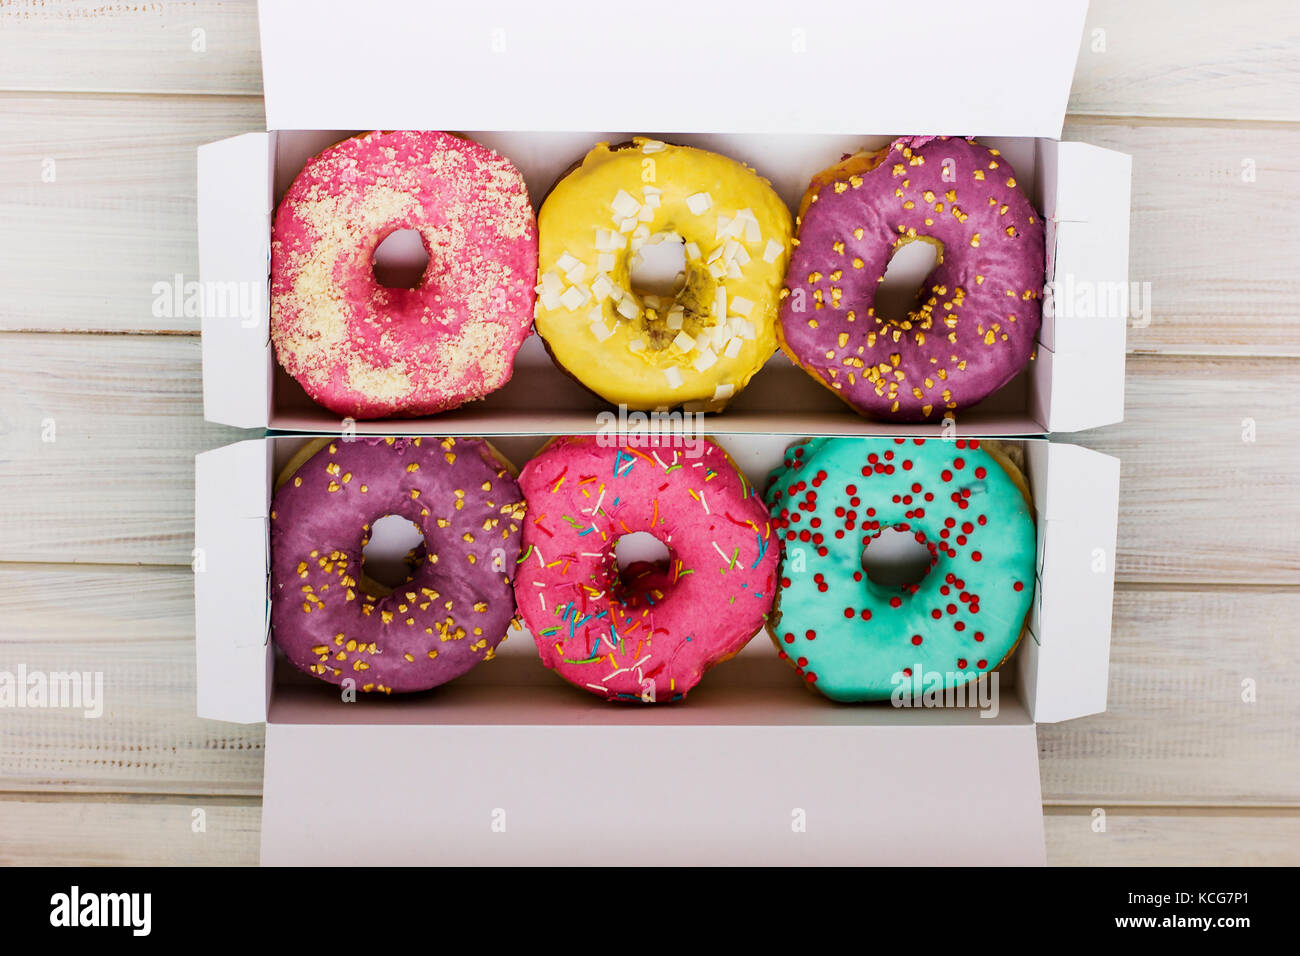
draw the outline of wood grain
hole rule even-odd
[[[228,94],[261,95],[260,48],[255,0],[216,3],[211,0],[137,0],[128,3],[119,0],[0,0],[0,90],[17,90]]]
[[[176,273],[197,280],[196,203],[196,146],[263,126],[260,101],[247,99],[9,94],[0,121],[0,215],[8,227],[0,233],[0,257],[7,263],[0,275],[0,329],[128,331],[148,330],[196,332],[198,318],[154,315],[155,283],[173,281]]]
[[[162,865],[254,865],[258,864],[261,808],[258,800],[238,799],[141,797],[109,794],[84,796],[0,795],[0,865],[117,866]]]
[[[1095,123],[1071,117],[1063,136],[1128,153],[1133,157],[1131,204],[1130,280],[1143,284],[1143,301],[1149,302],[1150,313],[1130,325],[1127,344],[1130,351],[1183,354],[1300,356],[1300,274],[1294,266],[1296,243],[1285,241],[1300,214],[1300,128],[1185,125],[1142,125],[1132,121]]]
[[[245,436],[243,432],[202,422],[200,349],[197,337],[32,334],[0,334],[0,393],[7,397],[3,415],[4,467],[0,469],[0,494],[8,503],[0,514],[0,560],[120,563],[188,564],[193,546],[193,456],[198,452]]]
[[[194,671],[193,575],[188,568],[77,567],[0,564],[0,670],[71,671],[103,674],[103,715],[93,719],[74,709],[6,709],[0,744],[0,790],[100,791],[219,794],[260,794],[264,728],[198,719],[195,712]]]
[[[1258,813],[1198,811],[1169,811],[1158,808],[1147,808],[1131,812],[1107,811],[1104,832],[1093,832],[1093,817],[1089,809],[1049,810],[1044,822],[1049,865],[1088,866],[1281,866],[1295,865],[1295,847],[1300,844],[1300,817],[1293,813],[1264,811]]]
[[[1295,51],[1300,44],[1300,6],[1274,0],[1237,0],[1226,6],[1218,0],[1091,0],[1069,102],[1069,112],[1142,117],[1191,117],[1242,120],[1300,120],[1300,73],[1295,68]]]

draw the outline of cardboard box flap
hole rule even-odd
[[[887,726],[848,723],[729,725],[674,723],[640,727],[569,719],[558,723],[359,724],[278,722],[274,711],[267,727],[261,854],[262,865],[335,865],[340,848],[319,836],[334,822],[366,807],[367,837],[348,849],[348,863],[363,865],[494,864],[640,864],[1041,865],[1045,860],[1035,728],[1027,719],[991,727],[976,718],[961,725]],[[499,708],[528,708],[533,697],[499,694]],[[605,705],[576,699],[572,688],[555,688],[573,710]],[[943,767],[943,773],[882,773],[880,767]],[[647,767],[662,784],[647,791]],[[410,795],[437,794],[433,806]]]
[[[269,644],[268,546],[269,442],[257,438],[196,455],[195,530],[195,576],[197,713],[201,717],[247,723],[265,720],[271,684],[272,649]]]
[[[265,427],[269,420],[272,368],[268,325],[269,301],[270,228],[272,204],[269,170],[271,137],[266,133],[249,133],[198,147],[198,228],[200,283],[195,293],[202,304],[201,316],[204,413],[207,420],[239,427]]]
[[[1128,264],[1131,156],[1082,143],[1061,143],[1038,149],[1047,216],[1048,281],[1038,359],[1051,365],[1051,395],[1039,396],[1050,432],[1078,431],[1122,421],[1126,331],[1131,306]]]
[[[1120,468],[1119,460],[1081,447],[1046,442],[1034,451],[1048,460],[1048,469],[1036,468],[1035,494],[1042,556],[1030,634],[1016,654],[1030,713],[1037,723],[1050,723],[1102,712],[1106,707]]]
[[[664,132],[790,132],[1060,136],[1087,6],[1086,0],[1007,0],[992,7],[959,0],[931,0],[921,14],[906,5],[874,0],[847,6],[834,0],[755,0],[743,8],[668,0],[646,8],[612,5],[604,0],[574,0],[561,9],[525,0],[431,6],[418,0],[373,0],[362,7],[345,0],[260,0],[260,21],[267,129],[636,130]]]

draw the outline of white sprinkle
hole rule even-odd
[[[581,287],[577,286],[571,286],[564,294],[560,296],[560,301],[568,310],[575,310],[585,303],[590,297],[589,293]]]
[[[735,358],[739,353],[743,344],[742,340],[738,337],[733,337],[728,340],[724,351],[724,355],[729,358]]]
[[[678,333],[673,340],[673,344],[684,353],[688,353],[694,350],[696,344],[694,338],[683,331]]]
[[[725,238],[729,233],[731,219],[724,215],[720,214],[717,219],[715,229],[715,240]]]
[[[775,240],[769,239],[764,249],[763,256],[764,261],[768,263],[775,263],[784,250],[784,246]]]
[[[693,362],[693,366],[697,372],[702,372],[713,366],[717,361],[717,356],[712,350],[707,348],[700,351]]]
[[[633,233],[633,237],[640,240],[643,242],[649,238],[651,234],[649,228],[643,224],[635,227],[635,231]]]
[[[626,294],[618,304],[617,309],[618,313],[626,319],[633,319],[638,318],[640,314],[640,310],[632,296]]]
[[[678,389],[683,383],[683,378],[679,370],[675,367],[670,366],[664,370],[664,374],[671,389]]]
[[[613,331],[606,326],[603,321],[595,321],[591,322],[589,327],[593,335],[598,342],[603,342],[613,335]]]
[[[560,272],[566,273],[576,266],[581,264],[580,260],[565,251],[556,261],[556,266]]]
[[[706,514],[711,514],[710,510],[707,504],[705,497],[705,493],[703,489],[701,489],[700,494],[700,500]],[[724,558],[725,561],[725,555]]]
[[[608,251],[617,248],[613,243],[613,238],[615,234],[608,230],[597,227],[594,245],[598,251]]]
[[[720,322],[725,319],[727,312],[727,294],[725,286],[719,285],[716,289],[715,296],[714,309],[713,313],[716,320]]]
[[[687,261],[700,259],[701,251],[697,243],[689,242],[684,244],[684,251]]]
[[[597,274],[592,283],[592,290],[595,296],[602,300],[612,295],[615,289],[614,284],[607,275],[602,272]]]
[[[746,317],[750,316],[754,303],[750,300],[741,296],[736,296],[731,299],[730,308],[733,313]]]
[[[687,197],[686,203],[691,213],[698,216],[710,209],[712,205],[712,199],[710,194],[706,192],[700,192]]]
[[[625,219],[636,215],[641,205],[637,200],[621,188],[614,198],[610,205],[619,218]]]
[[[715,389],[713,400],[718,401],[729,399],[734,395],[735,389],[734,384],[727,383],[718,385]]]
[[[636,229],[638,221],[635,216],[619,220],[619,229],[620,233],[629,233]]]
[[[666,148],[666,144],[660,141],[648,140],[642,144],[642,152],[647,154],[661,151]]]
[[[544,291],[539,294],[539,300],[547,310],[554,310],[559,307],[561,300],[560,296],[552,292]]]
[[[674,307],[668,314],[666,318],[666,325],[669,330],[678,330],[683,327],[684,315],[684,310],[679,307]]]
[[[548,271],[541,276],[539,292],[544,292],[558,295],[563,292],[565,285],[563,281],[558,274],[552,271]]]
[[[646,344],[643,339],[636,339],[628,343],[628,351],[634,353],[638,353],[644,350]]]
[[[582,283],[586,273],[586,264],[579,261],[574,264],[565,274],[565,278],[571,283],[576,285]]]
[[[606,273],[612,272],[615,267],[617,258],[613,252],[604,252],[598,255],[596,268],[599,272]]]
[[[637,215],[638,220],[644,223],[648,223],[654,221],[655,210],[652,205],[646,204],[641,207]]]
[[[739,279],[744,276],[737,262],[733,259],[726,263],[725,269],[727,277],[731,279]]]

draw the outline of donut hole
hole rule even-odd
[[[885,527],[864,546],[861,558],[861,565],[864,572],[871,581],[883,587],[910,589],[921,581],[935,564],[936,559],[923,539],[918,540],[915,532]]]
[[[633,292],[644,301],[649,297],[652,307],[655,299],[673,300],[684,286],[686,269],[685,242],[680,235],[670,233],[653,236],[632,255],[629,264],[629,283]],[[666,301],[661,307],[667,307]]]
[[[942,259],[943,245],[930,237],[919,237],[905,241],[895,249],[887,265],[883,281],[877,287],[873,305],[875,316],[882,321],[901,322],[917,307],[921,295],[926,289],[926,279]]]
[[[615,568],[611,591],[615,599],[628,606],[638,606],[648,593],[652,599],[654,590],[663,591],[668,584],[672,560],[672,551],[667,545],[653,534],[646,532],[632,532],[617,539],[614,546]]]
[[[368,591],[377,590],[387,593],[411,580],[415,572],[426,556],[425,539],[419,527],[413,522],[401,515],[387,514],[372,522],[362,548],[362,567],[363,585]]]
[[[416,289],[421,283],[429,263],[430,256],[422,235],[415,229],[398,229],[388,234],[378,245],[372,255],[372,270],[376,282],[383,287],[398,289]]]

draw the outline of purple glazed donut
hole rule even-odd
[[[1040,324],[1045,265],[1043,220],[1017,186],[1013,170],[999,152],[959,137],[904,138],[875,153],[858,152],[815,176],[801,203],[795,252],[787,272],[778,328],[780,345],[790,358],[862,415],[899,422],[921,422],[969,407],[1006,385],[1031,359]],[[900,321],[874,315],[876,290],[896,249],[917,239],[937,246],[937,265],[926,278],[914,308]]]
[[[272,622],[274,639],[295,667],[336,685],[350,678],[360,690],[388,693],[426,690],[451,680],[492,656],[516,613],[510,574],[516,566],[525,505],[517,481],[491,447],[480,439],[420,438],[332,439],[300,465],[295,458],[274,495],[271,514]],[[363,576],[362,551],[374,522],[385,515],[399,515],[413,522],[425,535],[412,577],[391,591]]]

